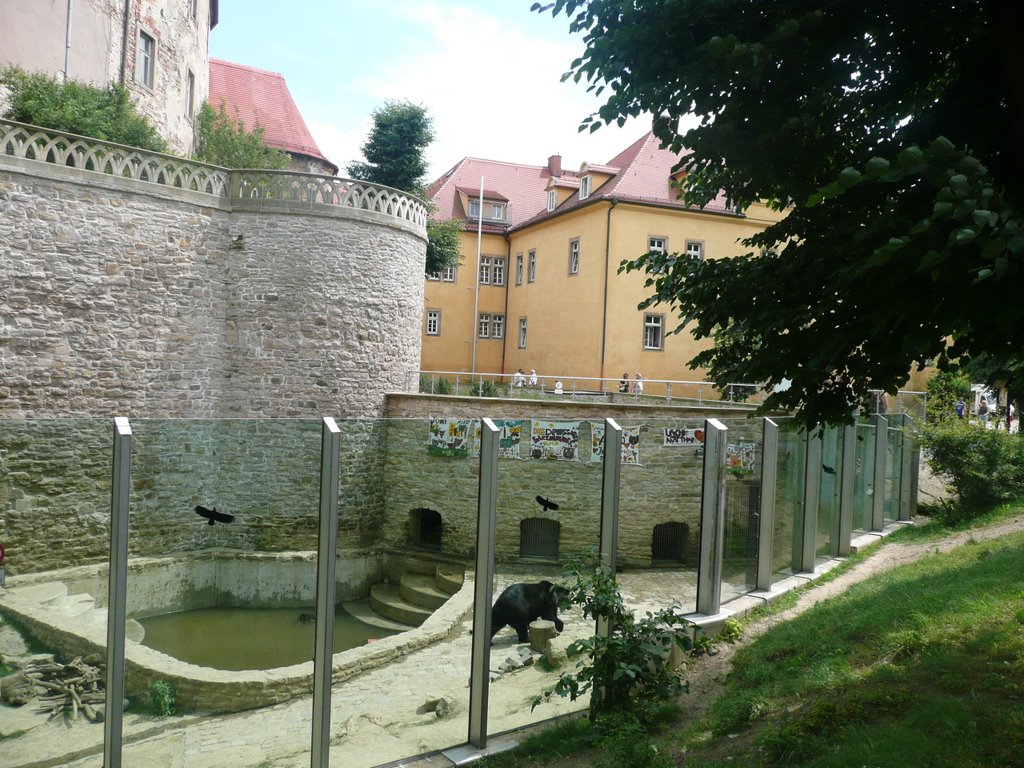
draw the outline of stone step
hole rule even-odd
[[[79,594],[68,595],[54,602],[54,607],[63,614],[75,617],[84,617],[91,613],[95,608],[95,600],[91,595],[84,593]]]
[[[437,589],[450,595],[453,595],[461,589],[464,581],[464,570],[455,566],[443,565],[437,567],[435,577],[435,585]]]
[[[419,626],[431,615],[432,611],[412,604],[403,599],[398,586],[391,584],[376,584],[371,587],[370,594],[370,605],[373,610],[385,617],[401,623]]]
[[[374,611],[370,604],[370,598],[365,598],[360,600],[343,602],[342,607],[355,618],[368,625],[396,632],[402,632],[416,627],[414,625],[398,622],[387,618]]]
[[[56,603],[67,596],[68,592],[66,585],[59,582],[50,582],[41,584],[28,586],[18,586],[12,590],[12,594],[16,595],[19,599],[44,605],[51,605]]]
[[[435,585],[436,577],[430,574],[424,574],[405,572],[400,579],[400,595],[406,601],[416,606],[432,610],[437,609],[449,599],[450,595],[439,590]]]

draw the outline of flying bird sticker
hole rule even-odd
[[[213,525],[217,522],[225,523],[229,523],[234,520],[234,516],[226,513],[219,513],[215,508],[209,509],[201,505],[197,505],[194,510],[199,515],[208,520],[208,525]]]

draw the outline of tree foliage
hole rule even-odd
[[[373,125],[367,140],[361,148],[367,162],[356,161],[349,164],[345,170],[351,178],[386,185],[413,194],[422,194],[427,165],[424,153],[434,137],[432,122],[425,107],[405,101],[388,101],[372,113]]]
[[[929,422],[937,423],[957,418],[955,406],[958,399],[969,400],[971,393],[971,381],[959,371],[939,371],[927,382],[927,418]]]
[[[264,130],[259,124],[248,130],[241,119],[230,117],[223,102],[216,111],[209,103],[204,102],[199,109],[196,134],[195,160],[233,169],[284,169],[290,164],[291,158],[286,152],[267,146],[264,141]]]
[[[166,146],[155,128],[146,117],[138,112],[124,86],[116,84],[101,88],[73,79],[63,82],[42,73],[28,73],[16,67],[9,67],[0,72],[0,84],[9,90],[8,107],[3,116],[11,120],[96,139],[154,151],[166,151]]]
[[[764,408],[801,408],[807,420],[843,421],[869,389],[896,390],[914,362],[970,357],[985,352],[999,358],[1024,346],[1024,304],[1018,300],[1024,242],[1021,208],[1024,174],[1024,76],[1015,55],[1024,6],[983,0],[953,0],[941,4],[873,1],[823,4],[809,0],[587,0],[560,0],[534,9],[569,16],[571,32],[583,34],[585,49],[566,74],[605,98],[598,112],[583,121],[582,131],[648,113],[663,145],[683,154],[681,193],[688,204],[701,207],[723,191],[740,212],[760,200],[788,214],[777,224],[744,241],[746,255],[702,261],[679,254],[645,254],[624,262],[625,271],[647,270],[652,296],[643,306],[658,302],[672,304],[697,338],[729,334],[730,344],[702,352],[690,363],[707,368],[715,382],[791,380],[792,386],[767,398]],[[678,120],[690,112],[700,117],[698,126],[680,134]]]
[[[434,138],[432,122],[425,107],[405,101],[388,101],[372,113],[373,125],[369,137],[361,148],[367,162],[354,161],[345,168],[351,178],[388,186],[422,197],[424,193],[424,179],[427,169],[425,151]],[[432,220],[427,224],[428,242],[424,274],[434,274],[459,263],[462,225],[456,218],[442,221]]]

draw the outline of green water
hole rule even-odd
[[[315,640],[315,621],[300,622],[300,614],[313,612],[308,608],[204,608],[150,617],[139,620],[145,629],[144,645],[183,661],[201,666],[224,670],[270,669],[312,660]],[[392,635],[396,632],[369,626],[356,619],[338,605],[335,613],[334,636],[334,651],[338,652],[366,644],[370,640]]]

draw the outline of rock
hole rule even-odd
[[[437,701],[435,711],[434,709],[435,714],[438,719],[444,718],[456,711],[456,706],[454,700],[449,697],[443,697]]]
[[[417,708],[416,712],[419,714],[423,714],[429,712],[435,712],[439,702],[442,697],[438,695],[428,694],[425,698],[423,703]]]
[[[567,662],[568,658],[568,647],[571,641],[563,637],[554,637],[548,639],[544,650],[544,655],[549,665],[553,667],[557,667]]]

